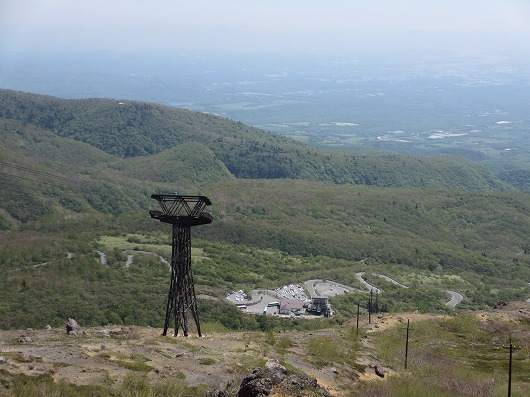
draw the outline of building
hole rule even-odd
[[[280,303],[279,309],[279,313],[283,315],[300,314],[302,311],[304,307],[304,302],[300,300],[294,299],[282,299]]]
[[[328,300],[328,297],[320,296],[312,297],[311,301],[308,306],[307,311],[313,314],[319,315],[323,315],[327,317],[332,316],[331,306]]]

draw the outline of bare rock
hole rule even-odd
[[[507,302],[503,300],[499,301],[494,307],[494,309],[501,309],[507,306]]]
[[[382,378],[384,378],[385,375],[383,367],[379,364],[377,364],[374,366],[374,370],[375,374]]]
[[[262,375],[260,371],[259,375],[254,373],[243,379],[240,389],[238,393],[238,397],[263,397],[268,396],[271,392],[274,385],[271,378],[264,377],[262,378],[256,376]]]
[[[281,365],[278,361],[274,360],[269,360],[266,364],[264,369],[269,370],[274,381],[282,381],[287,375],[287,371],[285,367]]]
[[[109,330],[105,329],[104,329],[100,331],[101,336],[105,338],[110,338],[111,336]]]
[[[32,342],[32,338],[30,337],[25,335],[21,335],[18,340],[19,343],[30,343]]]
[[[294,395],[301,396],[305,395],[330,397],[329,391],[318,385],[316,379],[300,374],[291,374],[281,365],[275,361],[269,361],[266,366],[254,369],[252,373],[246,376],[241,383],[237,397],[265,397],[271,395]]]
[[[76,320],[72,319],[73,318],[68,318],[68,319],[66,322],[66,330],[67,334],[70,334],[77,335],[81,333],[82,333],[81,327],[79,325]]]

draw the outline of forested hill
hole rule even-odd
[[[24,126],[33,126],[58,136],[84,142],[109,154],[123,158],[142,158],[136,161],[136,169],[145,171],[143,161],[149,162],[150,167],[157,168],[156,158],[150,161],[145,159],[169,149],[182,154],[191,148],[200,148],[203,154],[209,151],[213,160],[219,161],[234,177],[256,179],[264,178],[303,179],[328,182],[338,184],[362,184],[389,187],[428,187],[473,190],[505,190],[510,188],[487,170],[471,162],[451,157],[416,158],[405,156],[374,153],[361,154],[350,152],[326,151],[316,149],[302,143],[236,122],[212,115],[147,103],[122,100],[96,99],[68,100],[7,90],[0,90],[0,122],[17,122]],[[2,134],[12,132],[8,127],[4,127]],[[172,155],[165,155],[166,161]],[[226,177],[221,171],[220,178]]]

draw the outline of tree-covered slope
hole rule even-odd
[[[530,196],[523,193],[494,193],[445,191],[428,189],[387,189],[359,186],[340,186],[304,181],[251,181],[233,180],[216,185],[208,195],[216,204],[213,213],[217,222],[208,228],[209,237],[265,248],[274,247],[290,253],[307,256],[322,255],[351,260],[369,259],[376,262],[405,264],[414,267],[435,269],[439,267],[455,272],[465,269],[495,273],[499,276],[518,268],[519,261],[529,264]]]
[[[318,182],[287,180],[243,180],[234,178],[215,185],[203,192],[212,200],[213,223],[193,229],[194,273],[197,294],[222,299],[228,290],[271,288],[312,279],[334,280],[352,286],[359,285],[354,274],[360,271],[391,275],[410,287],[406,290],[376,280],[383,290],[385,305],[396,310],[419,308],[423,311],[445,310],[444,289],[452,289],[466,296],[462,307],[474,308],[494,305],[501,299],[529,299],[530,247],[527,240],[530,227],[530,196],[516,192],[461,192],[424,189],[379,188],[362,186],[342,186]],[[147,208],[122,213],[116,216],[105,216],[100,212],[43,216],[21,223],[19,230],[0,231],[0,274],[6,275],[0,281],[0,328],[39,326],[51,322],[58,324],[66,317],[76,317],[86,324],[127,324],[161,326],[168,274],[166,265],[156,256],[142,253],[146,251],[171,257],[171,227],[149,217],[147,209],[156,207],[153,201]],[[202,301],[201,314],[216,310],[216,321],[229,316],[235,330],[247,327],[239,314],[217,301]],[[367,301],[366,293],[341,300],[343,313],[352,313],[356,300]],[[109,262],[104,267],[94,249],[103,250]],[[50,195],[45,189],[34,186],[34,194]],[[128,255],[134,255],[134,263],[128,267]],[[21,207],[34,202],[18,202]]]
[[[7,276],[0,279],[2,327],[31,326],[53,318],[55,322],[81,309],[88,324],[155,324],[162,315],[153,311],[165,297],[167,269],[154,254],[140,259],[140,250],[171,253],[169,227],[150,218],[148,211],[158,206],[149,196],[154,193],[206,194],[212,201],[213,224],[194,229],[194,241],[203,252],[194,263],[198,293],[221,297],[235,287],[248,289],[318,278],[337,280],[356,286],[355,271],[390,272],[411,285],[406,296],[392,298],[394,307],[411,307],[426,299],[424,284],[441,296],[447,287],[464,293],[467,306],[493,305],[500,299],[527,298],[530,263],[530,195],[501,189],[506,187],[483,168],[452,158],[417,158],[376,153],[326,152],[218,117],[147,104],[103,100],[69,101],[1,90],[0,151],[0,273]],[[142,155],[127,154],[126,148],[140,142],[154,152]],[[103,267],[93,249],[106,249],[109,259],[108,267]],[[435,310],[444,309],[444,300],[439,298],[420,307]],[[122,245],[105,245],[105,238],[121,236]],[[135,254],[134,268],[126,268],[128,249]],[[83,290],[82,305],[70,297]]]
[[[52,97],[4,90],[0,90],[0,118],[17,120],[26,123],[33,124],[43,129],[51,131],[57,135],[85,142],[108,153],[123,157],[130,157],[150,155],[185,142],[196,141],[209,142],[223,138],[240,139],[265,139],[277,144],[294,143],[293,141],[235,122],[211,115],[147,103],[121,100],[101,99],[66,100]]]
[[[107,215],[116,215],[127,211],[145,209],[149,205],[151,193],[180,190],[189,194],[198,193],[200,188],[217,181],[233,178],[222,162],[218,160],[209,148],[197,142],[184,143],[151,156],[124,158],[111,155],[86,143],[55,135],[34,125],[12,120],[0,120],[1,141],[0,150],[0,229],[10,228],[18,224],[36,220],[45,216],[100,212]]]
[[[504,190],[509,187],[485,169],[471,162],[447,157],[439,157],[418,159],[406,156],[378,154],[356,154],[349,152],[322,151],[293,140],[212,115],[146,103],[105,99],[67,100],[5,90],[0,90],[0,119],[10,123],[17,121],[25,125],[32,125],[62,137],[84,142],[107,153],[123,158],[132,158],[149,156],[180,145],[194,142],[203,145],[199,153],[207,148],[211,151],[212,161],[220,160],[230,173],[239,178],[260,179],[288,178],[322,181],[338,184],[363,184],[390,187],[423,187],[452,188],[474,190]],[[225,178],[222,171],[217,177]],[[155,158],[151,165],[156,167]]]

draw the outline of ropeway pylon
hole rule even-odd
[[[159,202],[162,211],[150,211],[150,216],[163,222],[172,224],[172,244],[171,277],[168,295],[163,335],[165,336],[172,321],[174,322],[174,335],[176,337],[181,326],[185,337],[188,336],[188,314],[190,310],[194,319],[199,337],[201,337],[200,325],[191,266],[191,226],[212,223],[212,215],[203,211],[207,205],[211,205],[210,200],[204,196],[185,196],[174,194],[155,194],[150,197]]]

